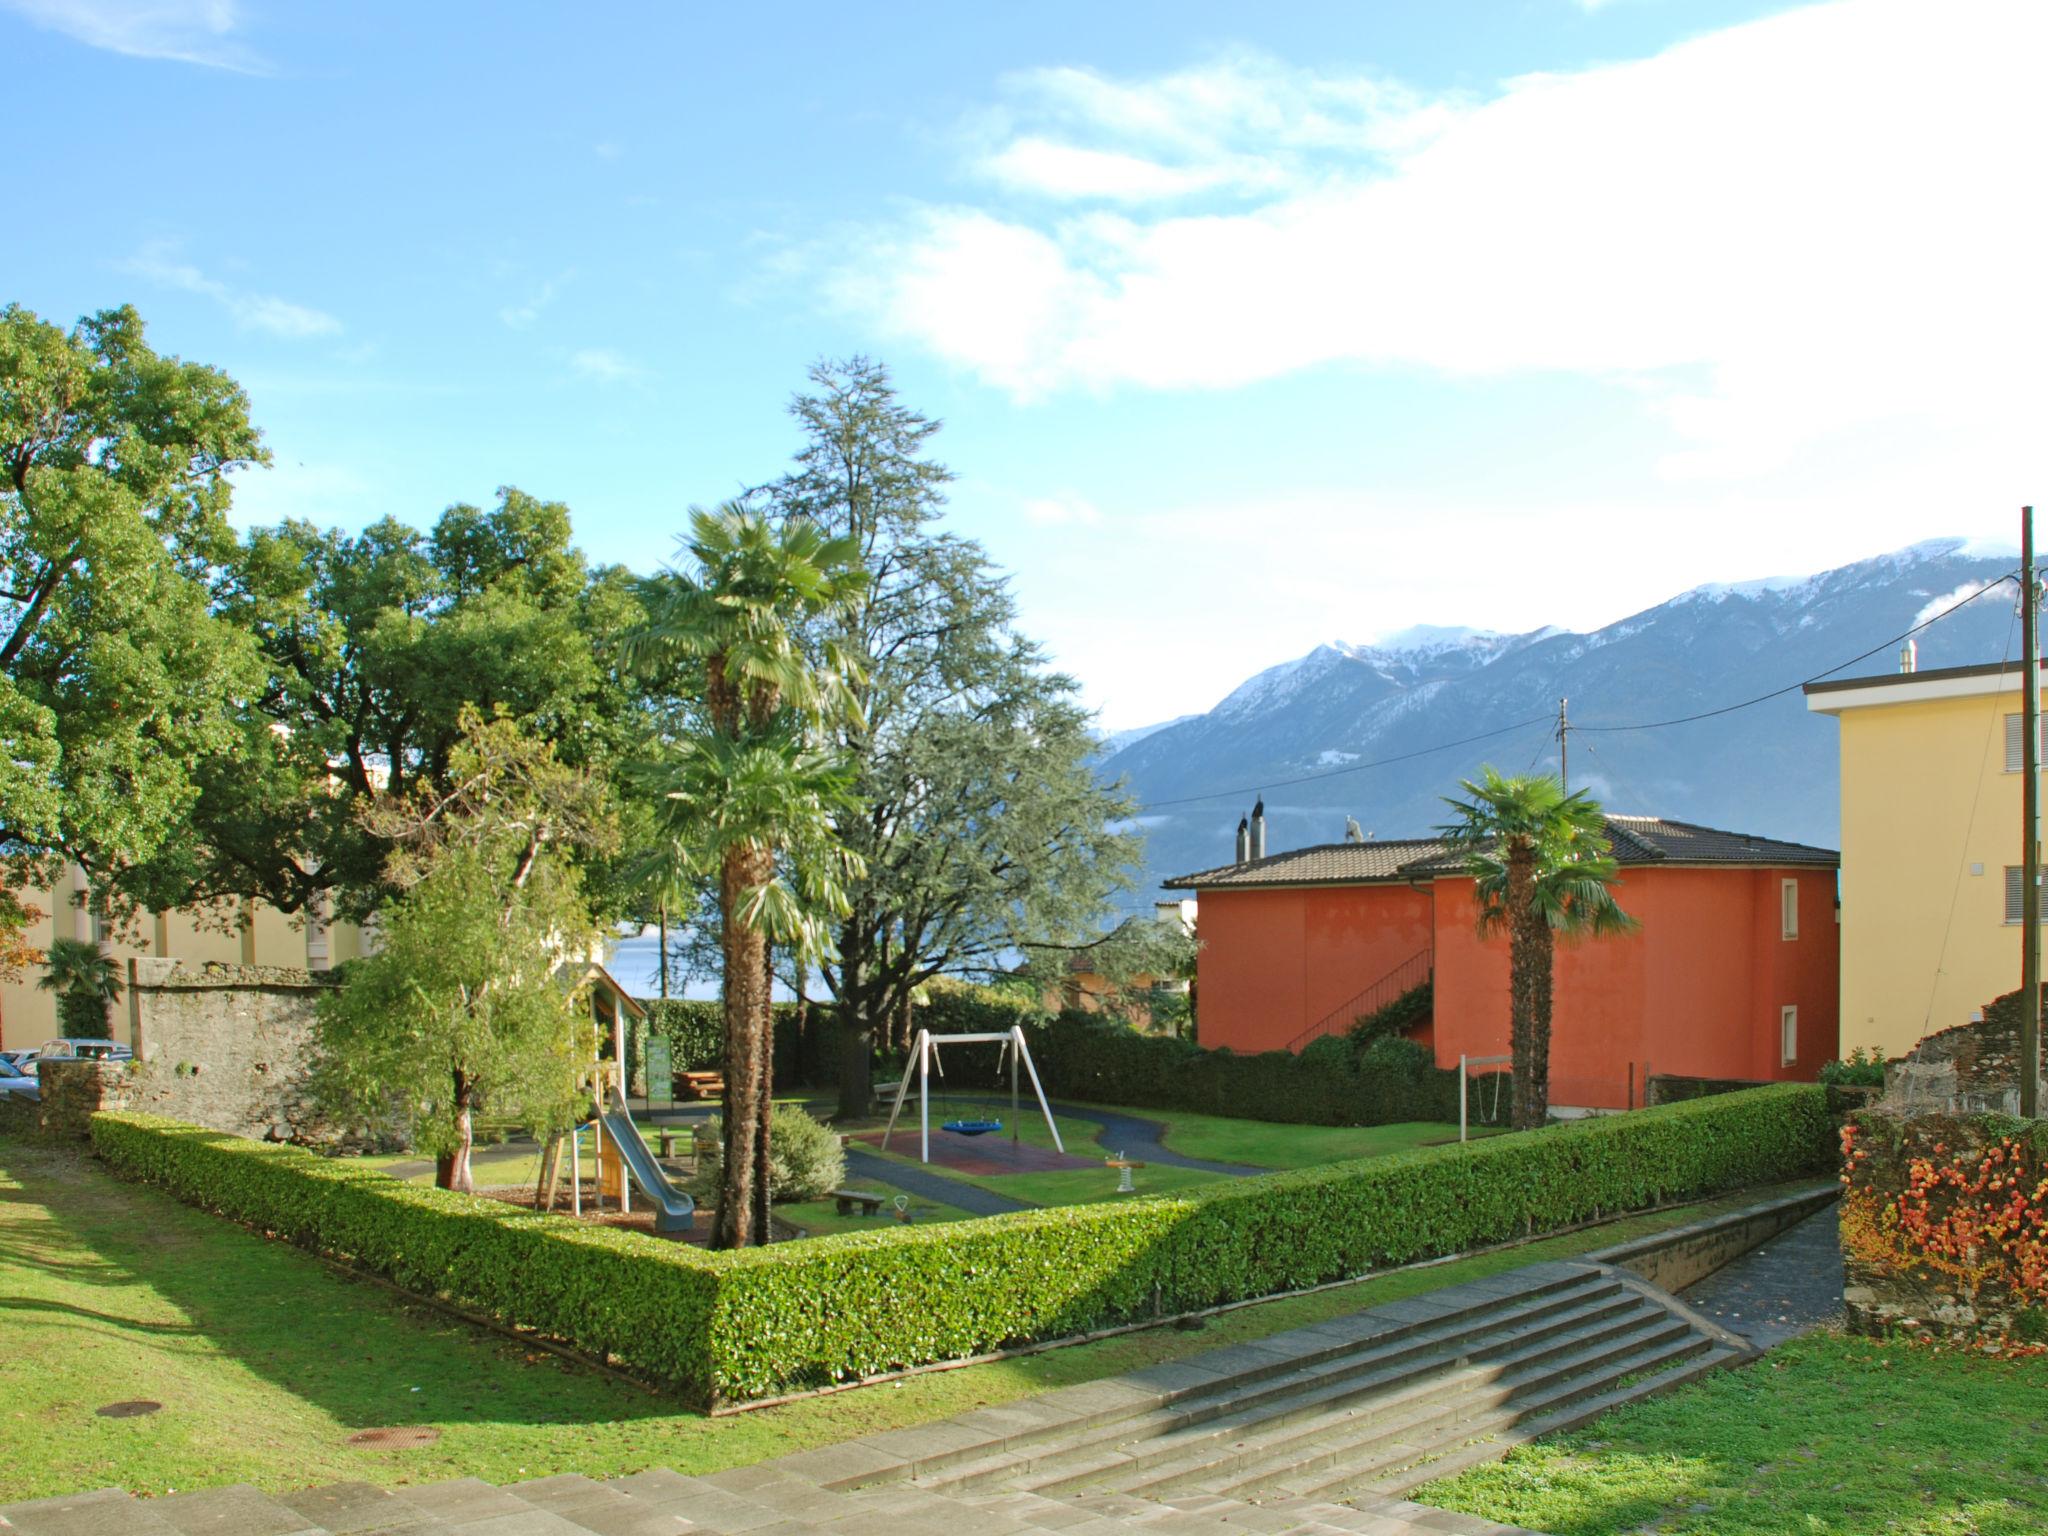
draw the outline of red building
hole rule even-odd
[[[1621,876],[1616,899],[1641,927],[1627,936],[1563,941],[1556,954],[1550,1093],[1559,1108],[1620,1109],[1639,1102],[1649,1073],[1735,1079],[1811,1079],[1838,1049],[1837,852],[1656,818],[1614,816],[1606,824]],[[1507,940],[1478,936],[1473,881],[1440,841],[1424,839],[1323,845],[1246,861],[1165,882],[1199,896],[1198,1027],[1201,1044],[1244,1052],[1300,1048],[1320,1034],[1334,1033],[1423,980],[1434,978],[1434,1016],[1415,1036],[1433,1046],[1439,1066],[1509,1051]]]

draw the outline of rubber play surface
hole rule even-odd
[[[1009,1140],[1006,1131],[971,1137],[933,1127],[930,1138],[930,1163],[972,1176],[1053,1171],[1102,1166],[1100,1158],[1058,1152]],[[899,1126],[889,1141],[889,1151],[916,1158],[920,1141],[915,1125],[907,1131]],[[880,1148],[883,1138],[882,1131],[858,1133],[851,1139]]]

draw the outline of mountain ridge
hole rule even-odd
[[[1507,773],[1558,768],[1555,722],[1559,697],[1570,699],[1572,781],[1613,807],[1835,847],[1838,818],[1834,726],[1807,713],[1796,683],[1819,675],[1854,676],[1896,670],[1895,636],[2010,569],[2011,556],[1963,538],[1938,538],[1810,575],[1699,585],[1592,631],[1544,627],[1514,635],[1470,626],[1412,626],[1367,643],[1333,641],[1252,674],[1207,712],[1112,736],[1100,767],[1135,795],[1147,841],[1143,884],[1228,862],[1237,818],[1267,789],[1270,851],[1341,839],[1346,814],[1382,837],[1423,835],[1445,818],[1441,797],[1487,762]],[[1924,667],[1996,660],[2018,643],[2010,601],[1993,591],[1917,635]],[[1789,687],[1754,707],[1686,724],[1670,723]],[[1411,756],[1485,733],[1487,740]]]

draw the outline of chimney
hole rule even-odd
[[[1266,856],[1266,821],[1262,795],[1255,804],[1250,820],[1251,857],[1255,860]]]
[[[1251,858],[1249,825],[1247,820],[1241,817],[1236,836],[1236,862],[1240,864],[1247,862]]]
[[[1899,656],[1899,673],[1904,674],[1911,674],[1917,671],[1917,643],[1909,637],[1902,646]]]

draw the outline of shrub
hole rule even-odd
[[[839,1036],[836,1017],[830,1004],[812,1001],[801,1020],[795,1003],[777,1003],[774,1008],[775,1048],[774,1072],[777,1087],[820,1086],[836,1081]],[[674,999],[641,1000],[648,1011],[647,1028],[669,1039],[674,1072],[722,1069],[723,1063],[723,1034],[721,1006],[717,1001]]]
[[[1230,1181],[1184,1195],[1049,1209],[960,1223],[890,1228],[719,1255],[397,1182],[287,1148],[242,1141],[141,1115],[95,1115],[94,1144],[115,1166],[231,1216],[598,1351],[722,1401],[746,1399],[1321,1283],[1383,1267],[1474,1249],[1598,1217],[1832,1168],[1835,1136],[1820,1086],[1784,1084],[1718,1098],[1356,1162]]]
[[[1433,1015],[1433,981],[1424,981],[1368,1014],[1360,1016],[1348,1030],[1349,1039],[1361,1046],[1377,1037],[1400,1034],[1408,1029],[1430,1021]]]
[[[1883,1087],[1885,1080],[1885,1059],[1877,1050],[1859,1047],[1843,1060],[1824,1063],[1819,1070],[1818,1081],[1833,1086],[1870,1086]]]
[[[1428,1049],[1392,1035],[1369,1040],[1362,1052],[1351,1036],[1320,1036],[1298,1055],[1282,1050],[1240,1056],[1224,1048],[1205,1050],[1189,1040],[1141,1034],[1113,1017],[1068,1011],[1029,1032],[1030,1045],[1049,1094],[1138,1107],[1180,1109],[1288,1123],[1363,1125],[1457,1119],[1457,1073],[1436,1068]]]
[[[772,1201],[787,1202],[812,1200],[845,1184],[845,1156],[838,1134],[795,1106],[778,1106],[774,1112],[770,1134],[770,1197]],[[714,1116],[700,1134],[698,1168],[692,1187],[701,1199],[716,1201],[723,1183],[722,1148],[719,1120]]]

